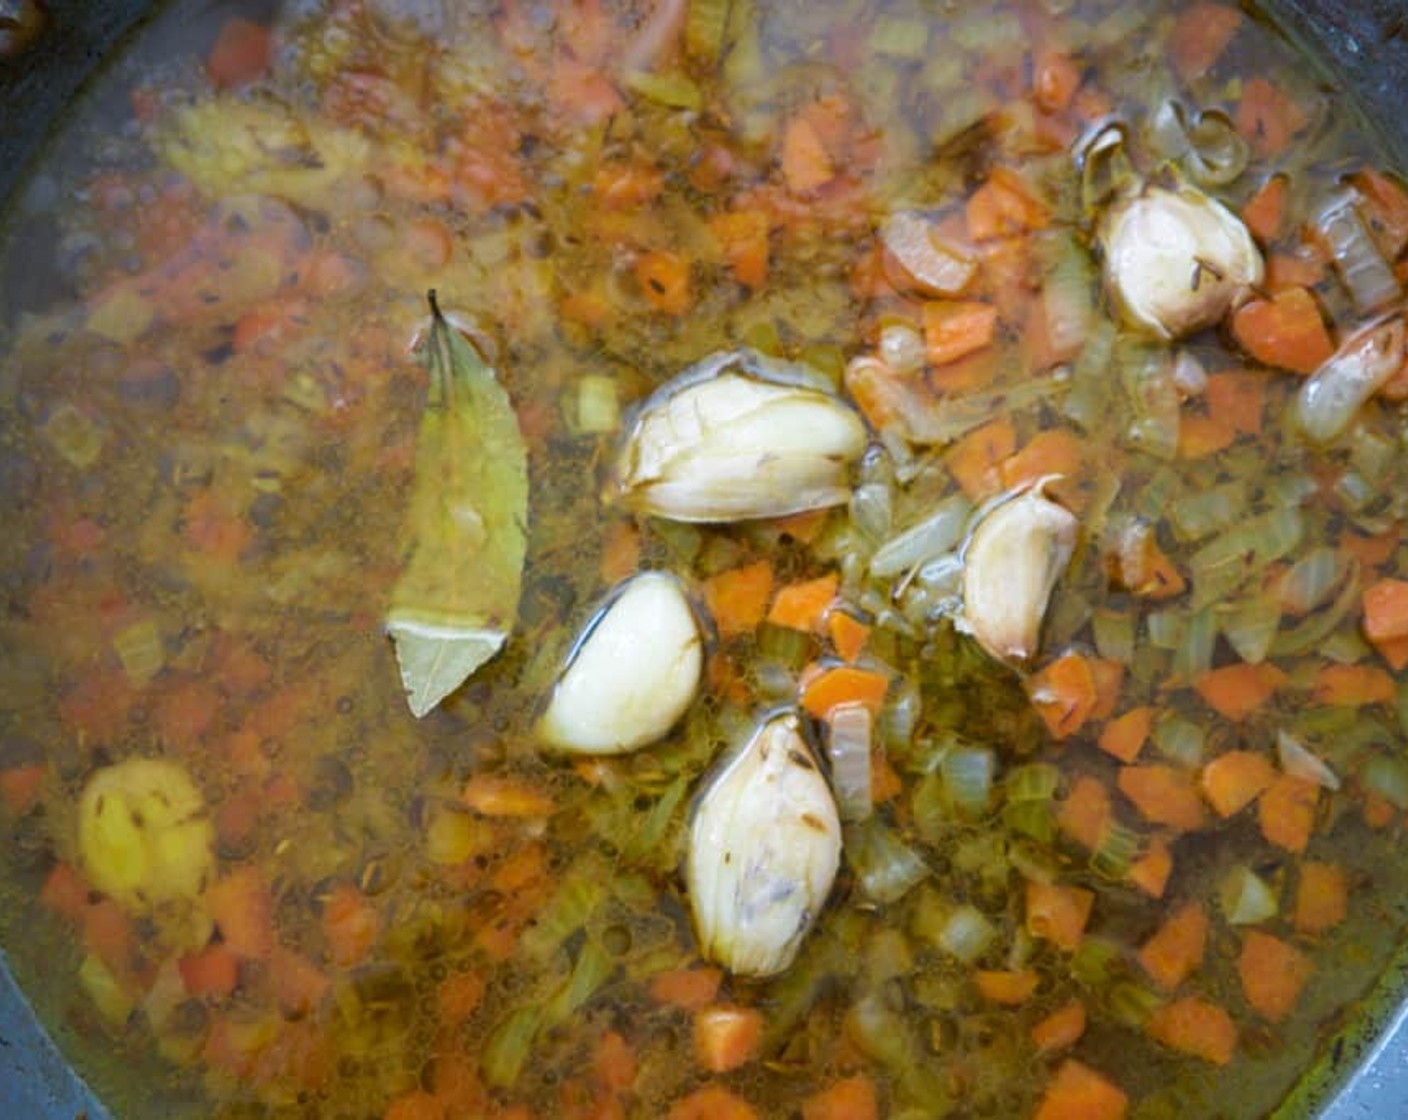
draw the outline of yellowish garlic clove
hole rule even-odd
[[[685,713],[697,693],[702,669],[702,638],[697,621],[679,581],[665,572],[646,572],[631,578],[616,589],[580,635],[538,724],[538,734],[547,745],[565,752],[600,755],[619,754],[636,750],[663,737]]]
[[[1263,259],[1244,223],[1220,203],[1190,186],[1174,191],[1150,186],[1139,195],[1116,203],[1106,216],[1103,228],[1104,272],[1106,286],[1128,324],[1166,339],[1176,338],[1216,323],[1253,287],[1263,280]]]
[[[626,442],[616,469],[615,497],[638,512],[686,522],[723,522],[775,517],[841,504],[850,498],[849,470],[868,442],[864,426],[856,412],[832,394],[811,386],[767,380],[724,365],[705,377],[691,370],[648,400]]]
[[[1044,495],[1041,483],[1002,502],[983,516],[972,532],[963,552],[963,613],[961,624],[992,656],[1010,663],[1022,663],[1036,654],[1040,631],[1054,587],[1070,560],[1076,539],[1077,520],[1067,509]]]
[[[744,747],[720,766],[701,796],[689,832],[684,876],[702,953],[739,975],[765,977],[787,969],[824,905],[835,878],[841,851],[841,827],[834,799],[812,751],[801,734],[798,716],[789,712],[764,722]]]

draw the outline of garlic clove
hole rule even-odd
[[[618,585],[579,637],[538,724],[538,735],[547,745],[566,752],[588,754],[619,754],[636,750],[663,737],[683,715],[697,694],[702,668],[702,634],[679,580],[664,572],[644,572]]]
[[[849,468],[865,449],[867,437],[858,413],[833,395],[810,385],[785,383],[750,375],[723,365],[706,378],[688,370],[647,401],[622,450],[617,467],[615,493],[622,503],[639,512],[687,522],[717,522],[776,517],[843,503],[850,498]]]
[[[689,833],[684,876],[702,953],[739,975],[766,977],[788,968],[829,896],[841,855],[841,827],[834,799],[812,751],[801,735],[798,716],[789,712],[764,722],[742,749],[718,768],[699,799]]]
[[[1152,187],[1135,197],[1118,202],[1106,215],[1103,230],[1105,284],[1126,322],[1164,339],[1177,338],[1217,322],[1264,277],[1263,259],[1245,225],[1222,204],[1190,186],[1174,191]]]
[[[973,530],[963,551],[963,613],[960,623],[992,656],[1010,663],[1024,662],[1036,654],[1040,630],[1055,584],[1071,559],[1078,525],[1074,514],[1041,493],[1046,480],[1003,501],[984,515]]]

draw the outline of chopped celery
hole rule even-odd
[[[569,937],[583,927],[591,916],[607,898],[612,875],[610,870],[598,855],[589,854],[580,858],[565,871],[553,897],[547,904],[533,927],[524,934],[521,944],[525,953],[540,960],[549,956]]]
[[[962,904],[951,911],[935,940],[939,947],[964,964],[972,965],[981,957],[997,936],[997,929],[981,912],[971,905]]]
[[[1190,614],[1187,618],[1173,656],[1172,673],[1174,680],[1182,682],[1192,682],[1211,668],[1217,632],[1217,619],[1211,607]]]
[[[1170,510],[1171,522],[1178,536],[1185,541],[1196,541],[1233,524],[1244,515],[1247,503],[1247,484],[1240,480],[1208,490],[1191,493],[1175,501]]]
[[[584,434],[606,434],[614,431],[620,426],[620,408],[618,382],[613,378],[597,375],[589,375],[581,378],[577,384],[576,411],[576,428]]]
[[[1261,592],[1233,606],[1222,614],[1220,621],[1222,632],[1242,660],[1251,664],[1258,664],[1267,658],[1280,624],[1282,614],[1279,598],[1274,592]]]
[[[1271,651],[1275,656],[1292,656],[1318,649],[1323,641],[1356,610],[1361,600],[1362,584],[1357,560],[1351,560],[1346,570],[1341,588],[1332,603],[1323,610],[1308,616],[1291,629],[1278,632],[1272,642]]]
[[[568,1022],[608,979],[616,965],[610,954],[594,940],[588,938],[582,946],[571,974],[566,982],[541,1009],[541,1026],[547,1028]]]
[[[703,107],[703,95],[699,86],[686,75],[679,72],[636,71],[627,76],[626,83],[631,90],[647,100],[667,108],[696,111]]]
[[[1149,612],[1145,619],[1146,630],[1150,644],[1159,649],[1170,650],[1176,649],[1182,640],[1187,620],[1185,612],[1174,609]]]
[[[690,0],[685,21],[685,45],[689,55],[706,66],[712,66],[717,63],[722,53],[730,16],[731,0]]]
[[[1003,807],[1002,816],[1004,825],[1010,830],[1026,836],[1044,845],[1054,842],[1056,835],[1055,820],[1051,801],[1026,801],[1010,801]]]
[[[1101,657],[1114,660],[1126,665],[1132,663],[1135,657],[1138,616],[1133,610],[1098,608],[1092,612],[1092,628],[1097,650]]]
[[[543,1016],[543,1009],[534,1003],[516,1009],[497,1025],[487,1038],[480,1053],[480,1064],[483,1075],[488,1084],[496,1088],[511,1089],[517,1081],[531,1053]]]
[[[1153,730],[1154,745],[1164,757],[1184,767],[1193,768],[1201,764],[1205,749],[1206,733],[1201,725],[1177,716],[1170,716],[1160,721]]]
[[[1140,835],[1122,824],[1112,823],[1104,830],[1098,846],[1092,854],[1089,865],[1096,874],[1113,881],[1123,881],[1140,849]]]
[[[148,618],[125,627],[113,637],[112,644],[126,674],[133,685],[141,687],[157,675],[165,665],[166,653],[163,638],[155,620]]]
[[[1053,799],[1061,780],[1061,773],[1058,767],[1050,763],[1030,763],[1012,769],[1007,775],[1004,785],[1008,802],[1048,802]]]
[[[996,768],[996,756],[992,751],[984,748],[957,747],[946,752],[940,762],[940,771],[949,803],[960,815],[971,819],[982,816],[989,809]]]
[[[1360,781],[1365,788],[1379,795],[1400,810],[1408,809],[1408,764],[1401,758],[1384,754],[1376,754],[1365,763],[1360,774]]]
[[[930,875],[929,868],[920,854],[912,848],[889,826],[873,819],[856,826],[848,835],[844,850],[865,894],[879,903],[894,902]]]
[[[1224,599],[1226,593],[1241,586],[1244,581],[1290,553],[1302,542],[1306,528],[1304,515],[1296,508],[1271,510],[1233,527],[1195,552],[1189,561],[1193,579],[1192,608],[1198,610]]]

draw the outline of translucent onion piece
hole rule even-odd
[[[1323,444],[1332,441],[1347,429],[1364,403],[1402,367],[1405,356],[1405,329],[1402,317],[1394,316],[1354,336],[1304,383],[1297,397],[1296,414],[1301,428],[1313,442]]]
[[[955,747],[944,754],[940,762],[940,771],[949,803],[962,815],[971,818],[981,817],[990,808],[992,789],[996,771],[996,755],[990,750],[983,748]]]
[[[872,769],[872,741],[873,719],[868,707],[860,704],[847,704],[833,710],[828,721],[826,740],[826,749],[831,768],[831,778],[842,820],[850,821],[864,820],[873,810],[871,777]]]
[[[1400,810],[1408,810],[1408,766],[1402,759],[1384,754],[1376,754],[1366,762],[1360,772],[1360,781],[1364,788],[1378,794]]]
[[[1206,187],[1223,186],[1236,180],[1247,168],[1251,153],[1249,145],[1226,115],[1214,110],[1200,113],[1197,122],[1187,129],[1188,149],[1183,153],[1182,164],[1192,181]]]
[[[1295,737],[1283,730],[1278,733],[1277,744],[1278,758],[1282,771],[1315,785],[1333,791],[1338,790],[1341,784],[1339,778],[1328,765]]]
[[[981,911],[970,905],[964,904],[956,907],[948,916],[936,938],[938,946],[965,965],[971,965],[979,959],[997,936],[997,930]]]
[[[922,215],[911,212],[902,212],[890,216],[881,226],[880,238],[886,252],[887,274],[900,290],[927,296],[957,296],[965,290],[976,272],[977,265],[971,254],[942,237],[934,223]]]
[[[1245,865],[1235,865],[1220,881],[1218,887],[1219,904],[1227,921],[1234,925],[1253,925],[1269,920],[1277,914],[1279,906],[1276,894],[1268,884]]]
[[[973,509],[961,494],[942,500],[931,513],[881,546],[871,558],[870,571],[873,576],[883,579],[895,576],[953,549],[962,539],[966,523]]]
[[[1359,312],[1365,314],[1382,310],[1402,299],[1403,292],[1389,262],[1385,260],[1365,226],[1355,205],[1355,193],[1344,190],[1331,198],[1315,219],[1315,229],[1329,250],[1339,276]]]
[[[1078,156],[1081,173],[1081,203],[1083,212],[1088,216],[1092,216],[1117,198],[1137,188],[1138,177],[1128,156],[1125,130],[1120,125],[1111,125],[1098,133],[1083,147]]]
[[[1299,559],[1281,580],[1279,590],[1281,605],[1287,610],[1300,615],[1321,605],[1341,578],[1342,571],[1337,550],[1328,546],[1321,546],[1311,550]]]
[[[865,894],[876,902],[887,903],[898,900],[930,874],[928,867],[920,854],[912,848],[890,827],[872,819],[857,827],[848,838],[847,855]]]

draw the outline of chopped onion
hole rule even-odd
[[[1146,616],[1145,623],[1150,644],[1158,649],[1175,650],[1182,639],[1185,622],[1185,612],[1173,609],[1151,612]]]
[[[1197,723],[1177,717],[1163,719],[1153,730],[1153,739],[1158,752],[1173,762],[1190,769],[1200,765],[1203,759],[1207,733]]]
[[[1315,229],[1329,250],[1340,278],[1359,312],[1365,314],[1384,309],[1400,300],[1403,293],[1389,262],[1384,259],[1365,226],[1355,205],[1356,195],[1351,191],[1342,191],[1330,199],[1315,220]]]
[[[1172,670],[1174,679],[1183,682],[1190,682],[1201,676],[1211,668],[1217,633],[1216,619],[1212,608],[1206,608],[1189,614],[1180,640],[1174,651]]]
[[[1112,821],[1103,831],[1099,843],[1090,860],[1091,869],[1104,878],[1115,881],[1124,880],[1140,848],[1140,836],[1130,828]]]
[[[1282,578],[1279,591],[1281,604],[1285,609],[1297,613],[1304,613],[1318,607],[1330,593],[1342,575],[1341,566],[1337,551],[1329,546],[1320,546],[1305,554]]]
[[[1200,397],[1205,393],[1207,386],[1207,373],[1203,365],[1196,356],[1186,349],[1182,349],[1177,354],[1173,369],[1173,377],[1175,384],[1181,393],[1188,397]]]
[[[950,804],[961,814],[971,817],[981,816],[988,811],[996,769],[996,757],[993,751],[985,748],[955,747],[944,753],[940,763],[940,771]]]
[[[929,875],[929,869],[921,855],[912,848],[891,828],[872,819],[859,825],[847,838],[845,851],[866,895],[876,902],[885,903],[896,901]]]
[[[1305,517],[1298,508],[1280,508],[1254,517],[1228,530],[1202,547],[1190,557],[1189,564],[1193,576],[1192,609],[1199,609],[1219,602],[1250,578],[1295,549],[1305,535]]]
[[[1327,764],[1292,735],[1283,730],[1278,733],[1278,759],[1282,771],[1317,786],[1334,791],[1340,788],[1340,780]]]
[[[1343,584],[1333,603],[1324,610],[1305,619],[1292,629],[1276,634],[1270,651],[1278,656],[1295,656],[1316,648],[1359,605],[1361,588],[1360,567],[1357,558],[1351,558],[1346,565]]]
[[[1092,616],[1092,626],[1097,651],[1102,658],[1111,659],[1127,665],[1134,661],[1138,618],[1136,613],[1126,610],[1096,609]]]
[[[1227,921],[1234,925],[1252,925],[1268,920],[1276,915],[1279,904],[1275,893],[1270,886],[1246,865],[1236,865],[1223,877],[1218,886],[1218,900]]]
[[[1070,234],[1047,240],[1048,265],[1042,291],[1046,341],[1051,353],[1063,359],[1079,353],[1089,337],[1095,312],[1094,295],[1096,276],[1088,253]]]
[[[924,216],[911,212],[901,212],[890,216],[880,228],[880,238],[886,252],[887,275],[898,289],[926,296],[956,296],[964,291],[974,276],[977,265],[971,254],[943,238],[934,223]]]
[[[871,558],[870,573],[877,578],[889,578],[903,573],[955,548],[962,540],[972,507],[960,493],[941,501],[929,515],[883,544]]]
[[[926,347],[923,337],[917,329],[907,323],[895,322],[882,327],[879,341],[879,352],[882,359],[891,369],[900,374],[915,374],[922,370],[926,363]]]
[[[1200,113],[1196,122],[1187,131],[1189,147],[1183,154],[1182,164],[1193,181],[1203,186],[1223,186],[1236,180],[1245,171],[1250,159],[1250,147],[1229,118],[1223,113],[1214,110]]]
[[[876,541],[882,541],[891,533],[892,520],[891,486],[881,482],[866,482],[854,489],[849,505],[850,520],[860,532]]]
[[[1190,542],[1200,540],[1215,532],[1229,527],[1241,519],[1245,512],[1248,501],[1248,489],[1244,480],[1239,480],[1207,490],[1192,492],[1174,502],[1169,511],[1171,523],[1180,539]]]
[[[827,726],[826,748],[831,767],[832,785],[842,819],[850,821],[864,820],[873,810],[871,778],[872,717],[868,708],[861,704],[846,704],[833,710]]]
[[[1004,785],[1008,802],[1046,802],[1053,799],[1060,783],[1061,775],[1060,769],[1049,763],[1031,763],[1014,768],[1008,773]]]
[[[1126,440],[1133,447],[1162,459],[1171,460],[1176,456],[1181,422],[1181,401],[1173,374],[1174,362],[1166,346],[1129,338],[1122,341],[1116,350],[1116,360],[1128,398],[1136,416],[1126,433]]]
[[[1301,428],[1313,442],[1329,443],[1346,430],[1363,404],[1403,366],[1405,354],[1405,331],[1402,317],[1394,316],[1362,332],[1347,342],[1302,386],[1297,399],[1297,417]]]
[[[1242,660],[1250,664],[1260,664],[1268,655],[1280,624],[1282,613],[1279,597],[1271,593],[1263,593],[1244,601],[1223,614],[1221,620],[1222,632]]]
[[[1360,780],[1364,787],[1382,797],[1400,810],[1408,810],[1408,766],[1402,759],[1384,754],[1377,754],[1368,760],[1361,771]]]
[[[971,905],[963,904],[955,908],[948,916],[936,939],[939,946],[962,963],[971,965],[979,959],[996,937],[998,931],[983,914]]]

